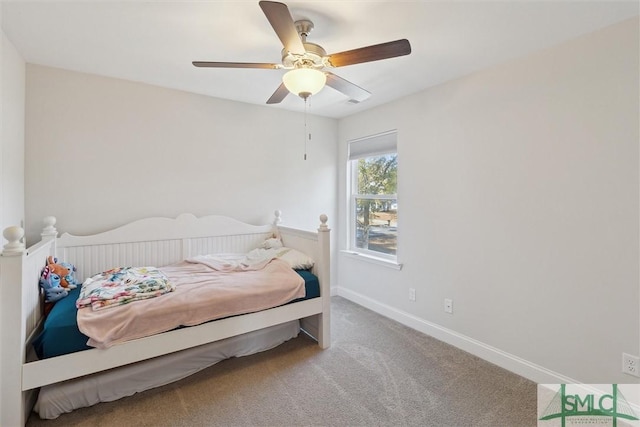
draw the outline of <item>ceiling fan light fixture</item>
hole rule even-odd
[[[283,75],[283,82],[286,88],[292,93],[305,99],[309,96],[317,93],[326,85],[326,75],[322,71],[312,68],[296,68]]]
[[[266,104],[277,104],[283,101],[289,93],[299,96],[306,101],[308,97],[317,93],[326,85],[349,97],[351,103],[361,102],[372,96],[370,92],[324,69],[353,65],[403,56],[411,53],[411,45],[406,38],[330,54],[320,45],[307,41],[307,37],[315,25],[308,18],[294,21],[287,5],[278,1],[260,0],[259,5],[282,44],[281,63],[227,62],[195,61],[191,62],[195,67],[229,68],[284,69],[289,71],[283,77],[283,81],[267,101]]]

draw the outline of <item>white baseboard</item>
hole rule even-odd
[[[539,384],[577,384],[576,380],[538,365],[506,352],[459,333],[382,303],[343,287],[336,287],[331,290],[336,290],[335,294],[411,328],[449,344],[505,369]]]

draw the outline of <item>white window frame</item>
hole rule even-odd
[[[359,159],[380,156],[387,154],[397,154],[397,131],[394,130],[349,141],[349,150],[347,158],[348,198],[348,215],[347,219],[348,241],[347,243],[348,249],[347,253],[362,255],[369,259],[384,261],[389,263],[394,266],[398,266],[397,261],[397,249],[395,254],[388,254],[378,251],[357,247],[356,240],[356,235],[357,227],[355,223],[356,213],[356,199],[385,200],[398,200],[397,194],[371,195],[362,195],[357,193],[358,185],[358,176],[357,171],[354,167]],[[396,232],[396,246],[398,237]]]

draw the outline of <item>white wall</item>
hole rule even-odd
[[[308,119],[313,141],[308,146],[308,158],[304,160],[304,115],[270,108],[222,100],[154,86],[28,64],[27,69],[26,191],[27,235],[30,244],[37,240],[43,216],[52,215],[58,217],[58,231],[76,234],[94,233],[146,216],[174,217],[183,212],[191,212],[198,216],[212,213],[232,216],[253,223],[270,222],[274,209],[282,209],[285,224],[310,229],[318,228],[320,213],[326,213],[334,222],[336,209],[335,193],[337,178],[337,121],[313,116]]]
[[[638,379],[621,373],[621,352],[640,355],[639,328],[639,70],[638,19],[636,18],[554,48],[477,73],[339,122],[340,158],[340,218],[346,215],[346,141],[390,129],[398,129],[399,177],[399,217],[398,258],[405,265],[400,272],[341,255],[338,260],[338,293],[540,382],[557,382],[570,379],[588,383],[633,383]],[[443,313],[443,298],[454,299],[454,314]],[[340,227],[339,246],[346,247],[345,227]],[[408,288],[416,288],[416,302],[408,301]]]
[[[25,62],[2,31],[1,35],[0,100],[0,177],[0,231],[11,225],[20,225],[24,218],[24,138],[25,116]],[[5,242],[3,238],[1,247]]]

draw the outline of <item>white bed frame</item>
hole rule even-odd
[[[9,227],[3,231],[8,242],[0,256],[0,384],[0,426],[23,426],[31,410],[39,387],[129,364],[297,319],[301,319],[301,328],[316,339],[322,349],[330,346],[330,235],[326,215],[321,215],[318,231],[312,232],[280,226],[280,212],[276,210],[274,224],[261,226],[249,225],[224,216],[207,216],[199,218],[184,213],[176,218],[152,218],[136,221],[115,229],[91,236],[75,236],[65,233],[58,239],[54,217],[45,217],[41,241],[26,250],[21,242],[24,232],[20,227]],[[315,260],[313,271],[320,280],[320,298],[306,300],[258,312],[224,319],[123,343],[105,350],[93,349],[42,360],[32,360],[31,341],[40,330],[42,321],[42,296],[37,281],[49,255],[77,266],[77,276],[80,280],[116,266],[143,265],[164,266],[193,256],[211,253],[247,252],[275,234],[279,235],[285,246],[297,249]]]

